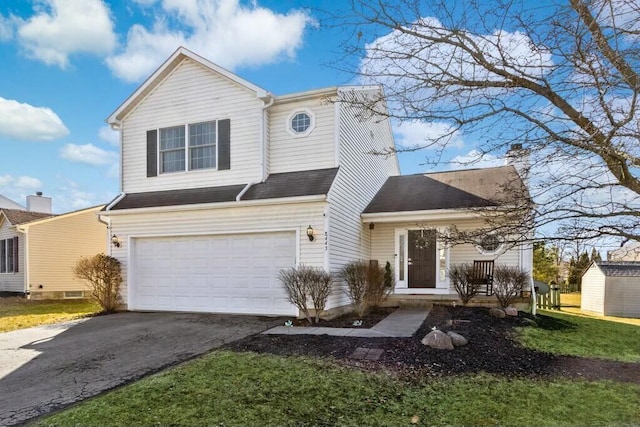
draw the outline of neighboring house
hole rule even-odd
[[[607,261],[640,261],[640,242],[631,242],[626,244],[618,249],[607,252]]]
[[[4,196],[0,194],[0,209],[8,209],[25,210],[25,208],[21,205]]]
[[[80,257],[93,255],[107,252],[107,230],[105,225],[97,220],[97,213],[105,206],[98,206],[59,215],[8,209],[0,209],[0,291],[26,294],[35,299],[80,298],[86,296],[87,285],[73,276],[73,267]]]
[[[422,250],[429,255],[424,263],[413,262],[409,246],[421,228],[445,227],[454,223],[467,228],[482,223],[472,206],[488,206],[487,191],[493,197],[503,183],[522,189],[522,182],[513,166],[477,171],[464,171],[401,177],[396,156],[371,154],[395,146],[388,119],[350,102],[356,99],[382,99],[381,88],[368,86],[334,87],[278,97],[181,47],[107,119],[121,134],[121,194],[102,211],[102,218],[110,224],[111,254],[123,263],[123,301],[130,310],[198,311],[276,315],[298,315],[297,309],[289,303],[277,277],[280,269],[302,265],[318,266],[335,273],[350,260],[376,260],[383,266],[387,260],[394,266],[397,282],[395,292],[404,296],[454,293],[443,270],[452,262],[491,259],[531,269],[531,247],[505,248],[496,236],[489,236],[480,250],[470,244],[448,248],[438,242]],[[337,289],[330,297],[326,309],[338,309],[350,304],[344,293]],[[385,104],[379,101],[376,107],[384,114]],[[429,279],[412,283],[413,275]]]
[[[581,310],[607,316],[627,317],[640,318],[640,262],[617,262],[593,261],[582,277]]]

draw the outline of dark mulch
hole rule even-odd
[[[342,364],[369,370],[389,370],[408,379],[418,379],[430,376],[454,375],[483,372],[508,376],[537,377],[566,377],[599,380],[603,379],[640,384],[640,364],[561,356],[524,348],[514,340],[514,328],[527,325],[525,318],[533,318],[524,312],[518,317],[499,319],[489,316],[489,309],[459,307],[435,306],[419,330],[410,338],[358,338],[321,335],[254,335],[228,345],[233,350],[267,353],[283,356],[298,355],[331,357]],[[421,344],[421,340],[434,326],[443,331],[454,330],[469,339],[469,344],[451,351],[432,349]],[[382,356],[376,361],[365,361],[352,358],[352,353],[359,347],[384,350]],[[469,322],[455,322],[461,320]]]
[[[359,316],[353,312],[328,320],[322,318],[318,324],[310,325],[306,319],[290,319],[293,323],[294,326],[314,326],[323,327],[346,328],[351,328],[356,327],[361,329],[364,328],[370,328],[382,320],[395,310],[395,307],[387,307],[383,308],[376,308],[368,311],[365,316]],[[357,321],[362,322],[358,327],[353,324]]]

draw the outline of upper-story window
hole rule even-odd
[[[315,116],[310,110],[306,108],[302,108],[294,111],[289,115],[287,125],[287,129],[290,134],[297,137],[305,136],[309,135],[315,126]]]
[[[168,173],[189,170],[216,168],[217,125],[216,121],[206,122],[160,129],[160,169],[161,173]],[[188,139],[188,145],[185,143]]]

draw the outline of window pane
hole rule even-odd
[[[212,168],[216,168],[216,121],[208,122],[189,125],[189,145],[190,149],[189,160],[189,170]]]
[[[400,234],[399,239],[399,280],[404,282],[404,278],[405,274],[404,275],[405,267],[405,236]]]
[[[180,171],[185,171],[185,154],[184,150],[176,150],[174,151],[167,151],[161,153],[161,160],[162,172],[164,173]]]
[[[6,273],[6,247],[5,249],[6,240],[0,240],[0,273]]]
[[[169,150],[173,149],[184,148],[185,144],[185,130],[184,126],[179,126],[170,128],[160,129],[160,150]]]
[[[310,126],[310,116],[305,113],[297,113],[293,118],[291,124],[292,129],[297,133],[302,133],[306,131]]]
[[[6,242],[6,250],[7,266],[6,271],[9,273],[14,272],[13,243],[13,239],[7,239]]]

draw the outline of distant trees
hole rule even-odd
[[[535,242],[533,245],[533,279],[546,283],[553,281],[558,281],[559,265],[558,258],[558,251],[556,247],[550,246],[544,242]]]

